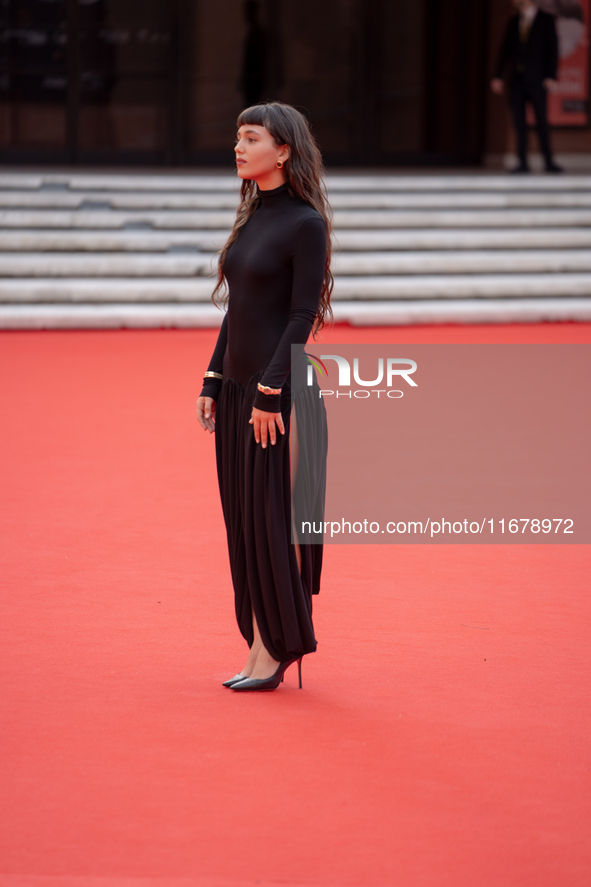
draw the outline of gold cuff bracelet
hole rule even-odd
[[[277,395],[281,394],[282,390],[281,388],[275,389],[268,387],[270,386],[265,386],[258,382],[257,388],[259,391],[267,395]]]

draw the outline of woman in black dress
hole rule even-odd
[[[330,295],[332,290],[330,210],[323,185],[321,156],[304,116],[290,106],[276,102],[251,106],[239,115],[236,148],[237,175],[242,179],[241,200],[233,230],[220,254],[219,273],[214,299],[228,283],[227,310],[197,405],[198,418],[204,430],[215,431],[218,477],[228,543],[238,625],[251,650],[242,671],[223,684],[237,691],[276,689],[287,667],[316,649],[312,618],[312,594],[318,593],[322,556],[321,539],[292,536],[292,490],[296,512],[322,519],[325,481],[326,417],[315,377],[308,373],[304,348],[312,329],[319,330],[330,315]]]

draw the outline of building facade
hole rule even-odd
[[[5,163],[119,164],[224,166],[231,162],[236,117],[241,108],[259,100],[279,99],[303,109],[311,120],[328,163],[333,166],[407,166],[480,164],[510,151],[511,139],[505,103],[489,94],[488,86],[494,55],[511,7],[505,0],[140,0],[0,0],[0,160]],[[591,154],[589,129],[556,132],[556,149]]]

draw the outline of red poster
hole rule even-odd
[[[548,113],[549,123],[553,126],[586,127],[589,123],[589,30],[591,7],[591,0],[539,0],[539,7],[555,16],[559,47],[558,83],[554,91],[548,94]],[[528,107],[528,123],[533,124],[534,120],[532,110]]]

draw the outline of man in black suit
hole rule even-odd
[[[547,172],[562,172],[561,168],[554,162],[551,151],[547,118],[547,91],[556,85],[558,58],[558,43],[554,17],[539,9],[531,0],[512,0],[518,13],[510,19],[499,54],[491,87],[493,92],[500,95],[504,92],[503,74],[506,64],[510,64],[509,98],[516,132],[519,164],[513,172],[528,173],[527,151],[526,103],[531,101],[534,111],[540,148],[543,155]]]

